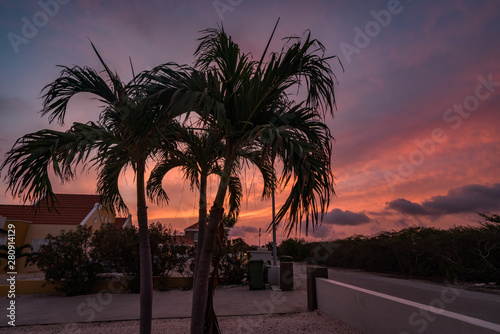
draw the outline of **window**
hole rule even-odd
[[[194,235],[194,242],[198,242],[198,232],[195,232]]]

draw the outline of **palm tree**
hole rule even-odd
[[[152,171],[147,184],[147,193],[150,200],[155,201],[159,204],[168,202],[168,197],[166,192],[162,187],[162,181],[166,174],[173,169],[180,168],[186,179],[189,180],[191,188],[197,187],[199,191],[199,241],[198,246],[202,245],[207,216],[207,181],[209,176],[214,174],[219,176],[221,154],[223,147],[221,140],[218,136],[202,131],[196,131],[187,127],[179,127],[176,132],[178,136],[177,141],[178,147],[171,149],[167,148],[164,153],[162,159],[160,159]],[[238,177],[232,177],[230,184],[230,213],[233,217],[238,215],[239,206],[241,195],[241,185]]]
[[[153,201],[157,201],[159,205],[164,202],[168,202],[168,195],[162,187],[162,181],[166,174],[173,169],[180,168],[185,177],[190,183],[192,189],[196,186],[199,190],[199,214],[198,221],[199,227],[197,249],[195,261],[195,268],[199,265],[200,251],[203,247],[204,235],[207,219],[207,180],[210,175],[220,175],[220,162],[223,146],[219,137],[215,134],[186,127],[180,127],[177,132],[178,134],[178,148],[165,150],[163,158],[159,160],[155,167],[152,171],[147,186],[148,197]],[[230,204],[229,213],[230,217],[237,217],[242,193],[242,189],[240,181],[238,177],[231,177],[229,188],[229,200]],[[209,314],[213,311],[212,299],[210,294],[206,312]],[[217,319],[215,317],[206,320],[208,326],[208,322],[213,322],[217,327]],[[194,281],[196,281],[196,275],[194,275]]]
[[[53,193],[48,171],[50,166],[61,181],[68,181],[75,178],[75,171],[80,164],[94,166],[98,171],[97,189],[105,206],[124,212],[129,212],[118,189],[119,175],[128,167],[132,167],[136,180],[137,210],[140,244],[140,333],[151,333],[153,290],[151,252],[149,239],[144,175],[145,177],[146,162],[161,148],[171,144],[176,135],[168,130],[168,125],[172,123],[173,116],[164,109],[157,108],[145,97],[147,74],[140,74],[127,84],[123,83],[117,74],[110,70],[92,44],[108,78],[103,78],[92,68],[76,66],[71,68],[63,66],[60,77],[44,88],[43,116],[48,114],[50,122],[57,120],[62,126],[69,100],[78,93],[92,93],[103,105],[98,122],[76,123],[68,130],[64,132],[45,130],[26,135],[19,139],[8,153],[1,169],[8,167],[7,182],[13,196],[22,196],[24,201],[34,201],[46,195],[50,206],[56,206],[56,199]],[[169,95],[168,83],[164,83],[163,98]],[[172,79],[178,74],[171,74]]]
[[[241,166],[246,158],[258,154],[261,162],[270,166],[275,157],[282,162],[281,187],[285,188],[291,181],[290,194],[276,216],[275,225],[282,220],[286,221],[284,228],[288,233],[299,228],[303,222],[307,231],[310,224],[314,228],[320,222],[334,192],[330,158],[332,137],[324,119],[327,113],[333,114],[335,103],[333,86],[336,79],[327,61],[331,58],[323,55],[324,49],[320,42],[307,36],[304,41],[298,38],[291,38],[280,53],[273,53],[265,60],[274,31],[259,61],[250,60],[250,56],[241,52],[238,45],[221,28],[206,30],[195,53],[196,59],[195,69],[180,86],[168,108],[174,113],[191,110],[199,114],[209,129],[219,135],[224,143],[222,155],[222,172],[215,200],[211,208],[196,274],[197,279],[194,286],[191,321],[191,333],[202,333],[205,320],[205,309],[209,287],[210,264],[216,232],[222,220],[224,199],[235,167]],[[307,89],[305,100],[297,103],[289,99],[288,93],[303,86]],[[160,74],[157,80],[160,86],[163,78]]]

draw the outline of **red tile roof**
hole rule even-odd
[[[123,226],[128,218],[129,217],[119,217],[115,218],[115,224],[114,222],[115,227],[119,229],[123,228]]]
[[[199,230],[199,222],[195,222],[197,223],[191,225],[184,229],[185,231],[188,230]]]
[[[53,208],[49,211],[46,204],[46,199],[42,199],[39,204],[38,210],[35,210],[35,206],[31,205],[0,205],[0,214],[10,220],[18,220],[27,221],[36,224],[51,224],[74,225],[80,224],[83,220],[100,200],[99,195],[62,194],[56,194],[58,202],[56,205],[57,212]]]

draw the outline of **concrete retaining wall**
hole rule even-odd
[[[316,278],[316,289],[318,309],[334,317],[367,334],[386,334],[390,333],[405,334],[411,333],[440,334],[444,333],[463,334],[475,333],[479,334],[500,333],[500,325],[448,311],[442,308],[429,306],[339,282],[322,278]]]

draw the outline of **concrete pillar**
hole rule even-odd
[[[293,291],[293,262],[280,262],[280,289],[283,291]]]
[[[307,291],[308,309],[312,311],[313,310],[317,309],[317,301],[316,282],[315,278],[324,278],[328,279],[328,274],[327,267],[317,266],[307,266],[306,270],[307,284]]]
[[[272,285],[279,285],[280,283],[279,279],[280,275],[280,267],[278,266],[270,266],[268,270],[268,283]]]

